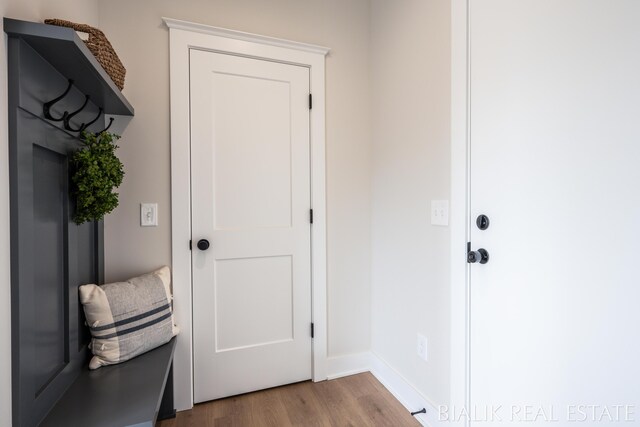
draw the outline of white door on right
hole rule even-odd
[[[470,3],[470,117],[471,133],[470,210],[471,250],[486,249],[489,255],[487,264],[474,263],[470,270],[470,376],[473,425],[640,425],[640,278],[638,245],[640,234],[640,0],[474,0]],[[481,231],[475,220],[482,213],[489,218],[489,227]]]

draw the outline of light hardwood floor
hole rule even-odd
[[[308,381],[200,404],[189,411],[180,412],[176,418],[159,422],[155,427],[220,427],[224,426],[243,427],[263,426],[276,427],[299,426],[387,426],[392,427],[421,426],[398,401],[369,372],[328,381],[313,383]]]

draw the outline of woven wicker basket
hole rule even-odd
[[[98,29],[85,24],[81,24],[59,19],[45,19],[45,24],[53,25],[71,28],[79,32],[88,33],[89,37],[84,42],[92,53],[108,74],[119,89],[122,90],[124,85],[126,70],[110,43],[102,31]]]

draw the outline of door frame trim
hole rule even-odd
[[[169,30],[170,42],[171,151],[171,221],[173,286],[175,319],[181,330],[178,340],[174,360],[174,381],[175,403],[177,411],[193,408],[193,323],[191,253],[188,242],[191,238],[190,142],[189,69],[189,49],[205,50],[304,66],[310,69],[310,90],[313,95],[313,107],[310,111],[311,201],[314,217],[311,229],[312,317],[314,332],[312,355],[312,381],[327,380],[327,296],[325,150],[325,56],[330,52],[328,48],[162,17]]]
[[[470,196],[469,187],[470,171],[470,99],[471,95],[470,78],[470,42],[469,0],[453,0],[451,4],[451,195],[451,252],[450,256],[451,294],[451,334],[450,405],[458,411],[464,408],[471,409],[470,394],[470,329],[471,325],[469,265],[463,250],[469,240]],[[469,426],[469,419],[461,419],[453,424],[461,426]]]

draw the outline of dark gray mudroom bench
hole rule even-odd
[[[41,427],[111,427],[115,426],[130,427],[154,427],[156,419],[170,418],[176,414],[173,408],[173,390],[171,366],[177,338],[173,338],[169,343],[122,364],[102,367],[94,371],[84,370],[52,409],[42,423]]]
[[[134,113],[133,108],[73,29],[4,18],[4,30],[8,37],[9,156],[11,228],[12,382],[12,427],[54,426],[59,427],[81,427],[122,426],[153,427],[155,420],[174,416],[172,361],[177,339],[127,362],[90,371],[88,367],[90,334],[78,296],[78,286],[88,283],[104,283],[104,234],[102,221],[95,221],[78,225],[73,222],[75,203],[70,192],[71,155],[84,146],[79,139],[81,129],[96,133]]]

